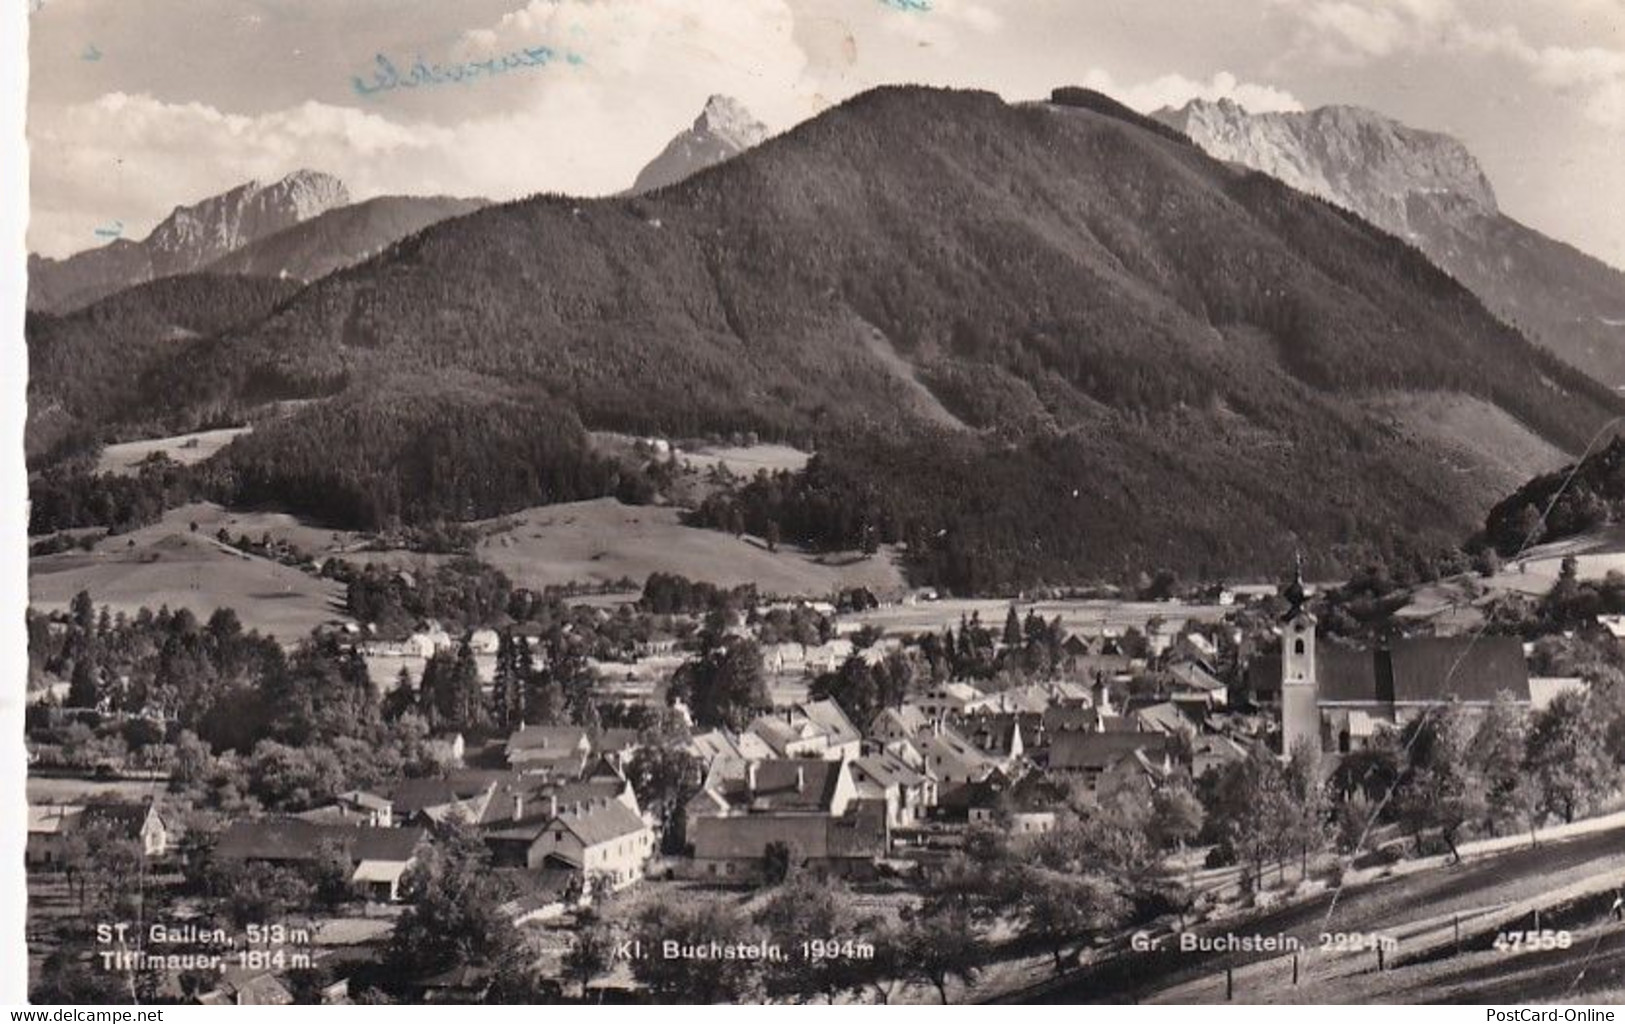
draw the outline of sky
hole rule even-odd
[[[1292,110],[1339,102],[1368,107],[1416,127],[1452,133],[1480,159],[1507,214],[1625,269],[1625,0],[975,0],[263,0],[29,0],[30,250],[56,257],[106,242],[112,232],[139,239],[174,208],[249,180],[270,181],[304,167],[338,175],[356,200],[380,194],[443,194],[506,199],[547,191],[593,196],[620,191],[713,94],[732,95],[777,132],[876,84],[904,82],[990,89],[1013,101],[1040,98],[1060,84],[1093,85],[1142,110],[1228,96],[1252,110]],[[457,82],[381,89],[380,56],[406,77],[417,60],[445,68],[495,60]]]

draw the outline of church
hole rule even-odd
[[[1317,637],[1317,620],[1309,608],[1301,574],[1282,594],[1291,604],[1280,623],[1281,655],[1256,659],[1249,669],[1255,700],[1279,701],[1283,754],[1305,740],[1322,753],[1346,753],[1364,748],[1381,729],[1400,727],[1433,705],[1448,703],[1485,709],[1503,695],[1527,709],[1531,700],[1529,675],[1521,641],[1512,637],[1421,637],[1400,639],[1376,648],[1346,646]]]

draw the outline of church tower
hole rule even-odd
[[[1318,683],[1316,649],[1316,618],[1308,608],[1307,591],[1303,582],[1300,556],[1293,581],[1283,593],[1290,606],[1281,621],[1282,651],[1281,662],[1282,756],[1289,756],[1296,745],[1306,741],[1317,756],[1321,749],[1321,724],[1318,703]]]

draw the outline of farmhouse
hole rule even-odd
[[[598,879],[617,890],[643,877],[645,864],[654,849],[653,832],[640,816],[619,800],[598,797],[566,804],[555,795],[548,797],[539,814],[525,816],[524,802],[514,804],[517,820],[488,825],[483,836],[497,864],[535,869],[564,868],[580,874],[584,881]]]
[[[761,873],[771,845],[782,844],[797,859],[819,873],[856,874],[886,854],[889,837],[886,802],[881,799],[861,799],[845,762],[805,759],[750,761],[742,777],[717,780],[689,801],[687,838],[693,847],[692,869],[701,877],[750,877]]]
[[[295,865],[315,862],[335,850],[347,858],[352,867],[351,882],[363,888],[371,900],[390,903],[398,899],[400,882],[429,836],[420,828],[378,828],[344,825],[324,825],[287,817],[233,822],[221,835],[214,854],[223,861],[284,865]]]

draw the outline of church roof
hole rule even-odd
[[[1529,677],[1521,643],[1514,637],[1425,637],[1398,640],[1383,649],[1363,650],[1322,643],[1315,652],[1320,703],[1423,703],[1452,700],[1488,703],[1504,692],[1525,703],[1530,699]]]

